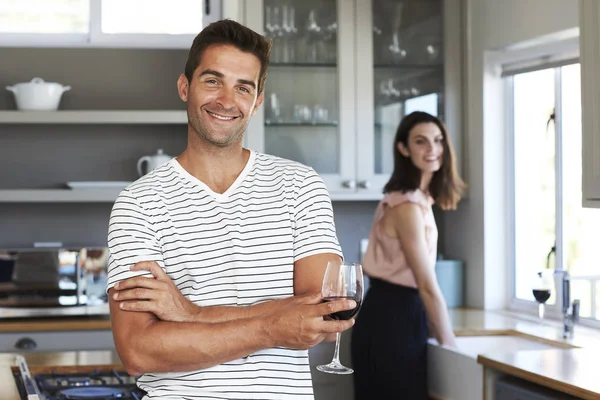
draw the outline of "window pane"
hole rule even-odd
[[[546,268],[547,256],[555,241],[555,141],[553,124],[546,125],[554,107],[554,70],[548,69],[514,76],[514,155],[515,209],[515,276],[516,298],[533,300],[532,287],[536,272]]]
[[[89,30],[89,0],[2,0],[0,3],[0,33],[87,33]]]
[[[563,184],[563,197],[565,212],[563,235],[565,250],[566,268],[574,275],[585,276],[598,275],[600,272],[598,268],[598,235],[600,231],[600,209],[582,207],[582,139],[581,116],[580,65],[574,64],[561,68],[562,112]],[[591,299],[591,291],[588,286],[587,290],[572,288],[572,297],[581,299],[582,316],[586,316],[585,311],[589,314],[592,302],[598,303],[599,299]]]
[[[144,0],[142,7],[139,0],[102,0],[102,32],[110,34],[198,34],[202,28],[203,0]]]

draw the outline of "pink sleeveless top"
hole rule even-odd
[[[400,240],[386,235],[383,229],[383,217],[387,208],[392,208],[406,202],[411,202],[419,205],[423,212],[425,227],[425,232],[431,268],[435,268],[435,263],[437,252],[437,245],[438,233],[432,209],[433,199],[418,188],[416,191],[404,193],[398,191],[387,193],[381,201],[376,209],[372,228],[369,237],[368,247],[363,262],[363,270],[366,275],[382,279],[395,284],[416,288],[417,286],[413,273],[406,260]]]

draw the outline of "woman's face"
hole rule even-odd
[[[415,166],[423,172],[433,173],[437,171],[441,168],[443,161],[443,154],[444,150],[443,141],[443,135],[439,128],[435,123],[428,122],[418,124],[413,127],[409,133],[407,147],[402,143],[398,143],[398,149],[404,156],[409,157]]]

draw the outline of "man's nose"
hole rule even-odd
[[[219,92],[219,95],[217,99],[217,103],[218,103],[225,109],[230,109],[234,107],[234,91],[230,89],[224,88]]]

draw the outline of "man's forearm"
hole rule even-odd
[[[273,346],[263,327],[267,325],[264,318],[246,318],[248,319],[219,323],[190,323],[155,321],[149,323],[133,335],[124,334],[125,339],[117,342],[117,349],[128,371],[137,375],[142,373],[159,372],[173,372],[188,371],[206,368],[246,356],[259,350]]]
[[[257,317],[274,313],[282,309],[292,301],[294,297],[283,298],[285,299],[270,300],[249,306],[197,306],[196,312],[191,317],[191,322],[208,323],[220,323]]]

